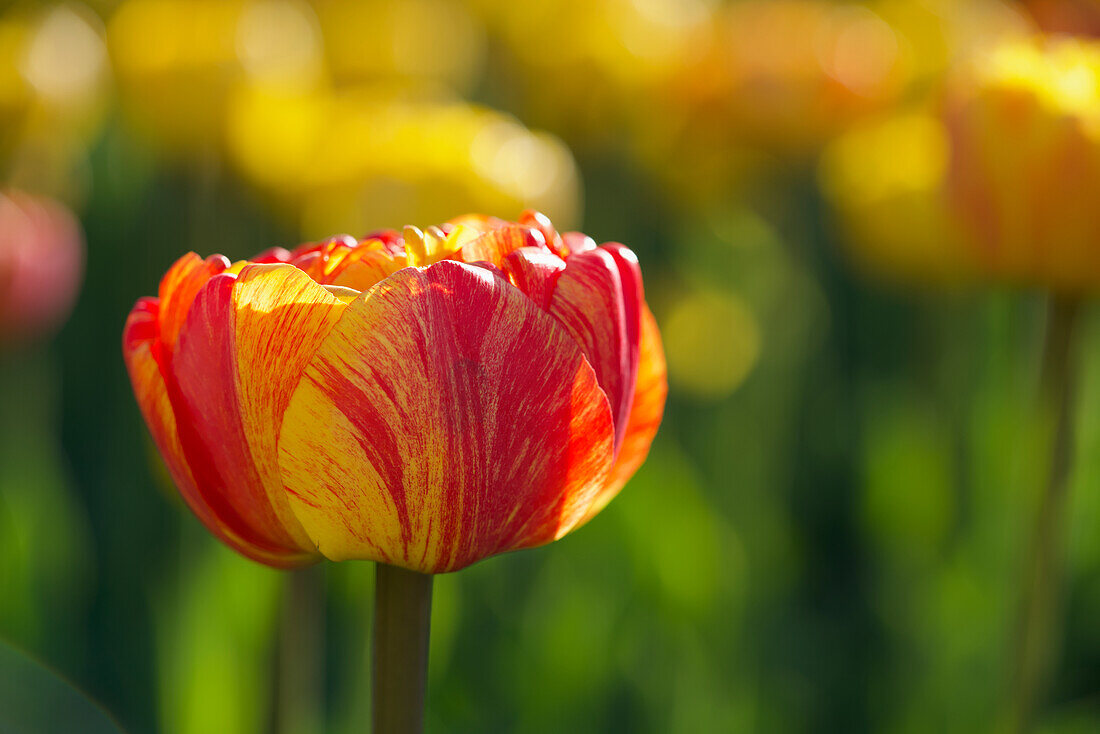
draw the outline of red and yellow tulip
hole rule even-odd
[[[622,244],[597,245],[581,233],[558,234],[545,216],[528,212],[516,223],[471,214],[435,228],[380,232],[360,240],[341,236],[289,252],[277,248],[247,262],[186,254],[163,277],[158,297],[138,300],[126,324],[122,346],[135,393],[156,443],[187,503],[214,534],[244,555],[273,566],[292,567],[325,558],[373,560],[427,573],[450,572],[497,553],[550,543],[587,521],[609,502],[644,460],[662,415],[666,391],[664,359],[656,324],[645,302],[637,258]]]

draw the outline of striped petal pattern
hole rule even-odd
[[[377,560],[426,573],[450,572],[497,553],[550,543],[596,515],[643,462],[661,419],[666,389],[659,333],[645,302],[637,259],[622,245],[597,245],[580,234],[559,235],[544,216],[530,211],[516,223],[472,214],[426,230],[385,231],[359,240],[344,236],[289,251],[275,247],[246,264],[188,254],[168,270],[157,297],[138,300],[126,324],[122,347],[140,409],[176,484],[194,513],[222,541],[250,558],[276,567],[292,567],[324,558]]]

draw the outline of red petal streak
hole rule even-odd
[[[613,426],[607,400],[576,343],[556,322],[513,286],[487,270],[452,261],[442,261],[425,269],[402,269],[351,304],[311,362],[285,414],[279,446],[280,467],[296,513],[322,553],[333,559],[362,558],[382,561],[425,572],[451,571],[498,552],[544,544],[568,532],[585,513],[595,493],[604,486],[612,458]]]
[[[212,255],[204,260],[192,252],[179,259],[169,270],[161,281],[159,290],[160,310],[160,337],[161,347],[170,355],[175,349],[179,332],[186,320],[190,308],[195,296],[211,277],[221,273],[230,266],[229,260],[222,255]]]
[[[626,330],[628,385],[625,389],[633,399],[639,363],[642,312],[646,307],[642,275],[637,256],[630,249],[619,243],[606,243],[600,248],[610,253],[615,260],[622,286]]]
[[[169,390],[180,426],[181,442],[201,496],[220,523],[246,542],[271,554],[284,554],[290,559],[309,561],[314,549],[288,505],[277,466],[277,433],[285,407],[308,359],[330,329],[343,305],[299,270],[289,265],[248,265],[238,277],[219,275],[209,281],[196,297],[172,362]]]
[[[637,368],[641,283],[636,264],[631,268],[624,253],[606,247],[569,256],[566,267],[559,277],[551,301],[550,312],[560,321],[579,344],[595,370],[599,383],[608,396],[615,419],[617,452],[626,429],[633,399]]]
[[[140,299],[131,313],[124,334],[124,356],[137,402],[154,441],[174,482],[187,504],[204,525],[220,540],[244,555],[269,565],[280,567],[300,565],[301,559],[251,544],[223,524],[200,492],[178,435],[176,418],[168,393],[168,387],[154,353],[159,344],[155,333],[147,339],[151,318],[156,318],[156,299]]]
[[[136,350],[143,344],[150,345],[152,341],[156,339],[159,333],[159,300],[155,298],[143,297],[137,301],[127,319],[123,333],[123,344],[124,356]]]
[[[628,425],[620,450],[607,483],[588,510],[585,522],[605,507],[618,493],[645,461],[662,419],[667,393],[667,370],[659,331],[655,320],[648,307],[642,306],[640,356],[636,388]]]

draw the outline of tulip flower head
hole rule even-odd
[[[844,241],[854,264],[869,275],[897,284],[934,286],[959,286],[971,283],[980,275],[972,259],[971,249],[965,246],[944,191],[950,152],[946,131],[938,118],[926,109],[902,110],[883,119],[855,126],[829,145],[822,155],[819,178],[825,193],[836,208],[845,234]]]
[[[1083,291],[1100,285],[1100,209],[1096,208],[1095,193],[1100,187],[1100,45],[1082,40],[1042,40],[1005,43],[983,56],[950,83],[942,106],[951,151],[947,181],[947,194],[984,271],[997,278],[1064,291]]]
[[[640,269],[633,253],[620,244],[597,245],[579,232],[559,235],[544,216],[528,212],[516,223],[471,214],[438,227],[381,232],[360,240],[344,236],[286,251],[274,249],[244,263],[188,254],[167,271],[157,297],[138,300],[126,324],[122,345],[138,403],[181,494],[199,518],[220,539],[250,558],[278,567],[294,567],[324,558],[373,560],[425,573],[451,572],[490,555],[557,540],[598,513],[643,462],[660,421],[666,391],[664,358],[656,325],[644,299]]]
[[[50,331],[58,326],[68,314],[79,289],[84,263],[84,244],[82,234],[75,218],[66,207],[54,200],[13,191],[0,194],[0,341],[15,341]]]

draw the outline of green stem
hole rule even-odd
[[[324,685],[324,589],[323,566],[317,565],[286,573],[280,619],[279,642],[276,667],[274,721],[271,730],[278,734],[319,734],[323,731],[322,700]]]
[[[423,722],[429,642],[432,577],[378,562],[376,570],[373,666],[373,734],[420,734],[423,730]]]
[[[1080,308],[1078,299],[1052,297],[1048,312],[1048,324],[1042,369],[1042,425],[1051,426],[1052,436],[1049,452],[1046,484],[1035,513],[1030,550],[1025,560],[1019,623],[1015,654],[1013,693],[1013,731],[1022,734],[1033,730],[1037,712],[1045,696],[1058,651],[1059,621],[1061,601],[1063,538],[1073,444],[1073,390],[1076,374],[1073,351],[1073,338]]]

